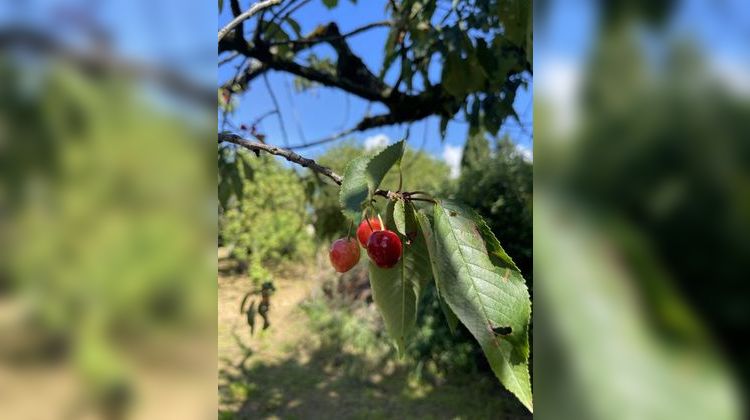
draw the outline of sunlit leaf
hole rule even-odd
[[[388,334],[395,342],[399,353],[403,355],[406,342],[415,327],[419,297],[432,276],[429,255],[424,238],[419,229],[412,206],[405,206],[407,235],[401,236],[403,247],[403,254],[401,259],[394,267],[387,269],[377,267],[374,263],[369,263],[369,276],[373,293],[373,298],[384,320]]]
[[[371,157],[368,155],[364,155],[351,161],[344,172],[342,184],[339,193],[339,199],[343,214],[356,223],[360,223],[359,222],[363,208],[362,205],[368,198],[369,189],[368,188],[368,179],[366,175],[366,169]]]
[[[404,200],[399,199],[394,203],[393,217],[394,223],[397,231],[403,235],[406,235],[406,224],[405,217]]]
[[[420,227],[420,231],[424,238],[430,258],[430,263],[432,268],[440,306],[448,324],[450,330],[454,335],[458,324],[458,319],[442,297],[440,289],[440,282],[442,281],[438,276],[439,272],[436,267],[436,252],[434,238],[430,220],[428,216],[420,211],[415,213],[416,219]]]
[[[302,37],[300,24],[294,19],[290,17],[287,17],[286,20],[287,24],[291,27],[297,37],[300,38]]]
[[[368,188],[369,186],[370,198],[375,193],[386,174],[392,167],[395,164],[399,163],[403,155],[405,144],[404,139],[387,147],[370,159],[366,167],[366,173]]]
[[[338,0],[323,0],[323,4],[329,9],[332,9],[338,5]]]
[[[512,262],[500,255],[501,248],[494,237],[489,237],[482,226],[483,222],[475,212],[447,200],[434,206],[434,224],[435,256],[431,259],[435,265],[435,277],[444,280],[439,282],[442,295],[452,310],[480,344],[493,371],[503,385],[515,395],[528,409],[532,411],[532,399],[528,363],[528,329],[531,311],[529,295],[523,278]],[[488,248],[493,254],[492,258],[488,253]]]

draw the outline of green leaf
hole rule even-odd
[[[531,1],[525,0],[503,0],[498,3],[498,11],[504,30],[504,37],[516,45],[522,48],[526,48],[532,21]]]
[[[447,304],[442,296],[440,284],[443,280],[439,278],[440,271],[436,269],[436,252],[433,232],[429,218],[421,211],[415,213],[417,221],[420,227],[420,231],[425,241],[430,258],[430,264],[432,268],[438,297],[439,304],[448,324],[450,330],[452,334],[455,334],[458,322],[458,318],[456,316]]]
[[[469,51],[467,57],[463,57],[456,51],[447,56],[444,66],[441,79],[446,91],[452,95],[460,98],[471,92],[481,90],[486,80],[486,77],[476,56],[473,51]]]
[[[382,80],[387,72],[390,68],[394,62],[399,52],[395,49],[397,37],[401,29],[394,26],[390,29],[388,34],[386,40],[384,51],[384,61],[380,71],[379,78]]]
[[[218,8],[220,14],[223,10],[223,8],[224,0],[218,0]]]
[[[338,2],[338,0],[323,0],[323,3],[328,9],[332,9],[337,6]]]
[[[458,53],[455,52],[448,55],[443,66],[443,70],[441,80],[447,92],[455,96],[463,96],[467,90],[466,86],[465,75],[461,58]]]
[[[484,128],[492,135],[496,135],[499,130],[500,126],[505,115],[502,112],[498,102],[496,96],[492,95],[487,95],[482,102],[482,108],[484,113],[483,124]]]
[[[472,104],[471,111],[468,116],[469,128],[469,136],[474,136],[479,133],[480,119],[480,101],[475,97]]]
[[[268,40],[277,41],[287,41],[290,39],[287,33],[282,29],[280,25],[274,22],[265,22],[264,31],[264,35]]]
[[[368,182],[366,174],[366,169],[371,157],[368,155],[363,155],[351,161],[348,165],[344,173],[343,179],[339,194],[339,199],[344,216],[350,219],[355,223],[359,223],[361,215],[363,209],[362,205],[368,198]]]
[[[297,37],[297,38],[301,38],[302,36],[301,31],[301,27],[299,23],[291,17],[287,17],[285,20],[289,25],[292,29]]]
[[[444,140],[445,138],[448,123],[450,119],[450,118],[443,116],[441,116],[440,123],[440,127],[439,131],[440,131],[441,140]]]
[[[393,217],[394,223],[397,231],[403,235],[406,235],[406,224],[405,217],[404,200],[400,199],[394,203]]]
[[[386,174],[394,164],[399,163],[403,155],[405,144],[404,139],[385,148],[379,153],[371,158],[367,164],[366,169],[367,184],[369,188],[370,198],[375,193]]]
[[[434,233],[435,255],[431,259],[435,265],[435,277],[446,280],[440,282],[440,292],[458,318],[479,342],[492,369],[502,384],[515,395],[532,412],[532,397],[528,367],[528,329],[531,312],[529,295],[523,277],[509,258],[503,257],[504,252],[495,238],[487,236],[481,219],[475,212],[448,201],[434,206]]]
[[[393,218],[395,203],[396,202],[392,200],[388,200],[386,207],[385,213],[384,228],[390,230],[394,230],[395,223]]]
[[[477,222],[477,227],[481,236],[485,243],[489,258],[495,266],[503,268],[510,268],[510,269],[520,273],[520,271],[509,255],[505,252],[500,243],[485,221],[478,216],[476,216]]]
[[[406,230],[412,234],[401,238],[403,247],[403,254],[401,260],[393,267],[389,269],[378,268],[374,263],[369,263],[369,276],[373,293],[373,298],[384,321],[389,336],[395,341],[399,354],[403,355],[406,343],[416,324],[418,301],[424,287],[429,282],[432,275],[430,268],[429,255],[423,235],[419,234],[419,227],[415,219],[413,206],[406,206]]]

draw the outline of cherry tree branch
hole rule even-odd
[[[263,0],[252,5],[249,9],[238,16],[231,21],[218,32],[218,41],[221,41],[227,34],[241,23],[249,19],[259,12],[279,4],[283,1],[281,0]]]
[[[348,38],[374,28],[391,26],[393,22],[389,20],[383,20],[385,21],[374,22],[363,26],[346,33],[337,35],[314,37],[306,37],[298,39],[293,39],[282,41],[274,41],[266,43],[270,46],[277,45],[286,45],[290,44],[294,45],[303,44],[314,44]]]
[[[285,158],[286,160],[310,169],[327,177],[334,181],[337,185],[341,185],[343,178],[332,170],[319,164],[311,159],[305,158],[290,150],[259,142],[248,140],[234,134],[222,133],[218,133],[218,142],[229,142],[243,147],[256,153],[261,151]]]
[[[288,161],[310,169],[315,172],[325,176],[334,181],[337,185],[341,185],[344,178],[329,168],[318,164],[315,160],[304,157],[290,150],[259,142],[245,139],[238,135],[229,133],[218,133],[218,143],[225,142],[232,143],[254,152],[258,154],[262,151],[274,155],[282,157]],[[379,189],[373,195],[389,198],[392,194],[388,191]]]

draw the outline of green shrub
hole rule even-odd
[[[311,235],[308,230],[309,220],[304,198],[305,192],[302,182],[293,170],[283,166],[275,158],[263,155],[257,157],[238,150],[235,160],[242,182],[241,195],[229,201],[226,211],[221,215],[220,222],[221,237],[224,244],[231,248],[233,257],[249,266],[250,277],[255,281],[261,281],[268,277],[268,268],[286,259],[309,256],[313,248]]]

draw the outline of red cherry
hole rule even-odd
[[[371,234],[367,244],[367,251],[369,256],[378,267],[385,268],[393,267],[399,260],[402,254],[402,244],[400,239],[393,231],[387,230],[379,230]]]
[[[383,229],[380,222],[379,218],[369,218],[369,225],[367,220],[363,220],[360,224],[357,230],[357,236],[360,243],[363,247],[367,247],[368,240],[373,231],[379,231]]]
[[[329,257],[332,265],[336,271],[341,273],[349,271],[360,260],[360,250],[355,239],[340,238],[332,243],[329,253]]]

